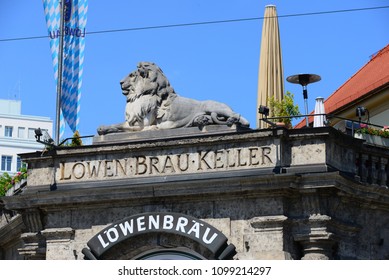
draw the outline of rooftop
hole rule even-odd
[[[326,112],[331,113],[335,112],[350,103],[356,100],[389,83],[389,44],[372,57],[370,61],[366,64],[348,80],[337,90],[324,101]]]
[[[335,114],[344,109],[349,105],[371,94],[375,94],[377,90],[389,85],[389,43],[388,45],[372,56],[368,63],[367,63],[324,101],[325,111],[328,114]],[[302,128],[305,124],[305,119],[296,126],[296,128]],[[308,119],[311,123],[313,120],[313,116]]]

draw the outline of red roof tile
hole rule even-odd
[[[327,114],[332,113],[352,102],[357,100],[373,91],[374,90],[384,85],[389,83],[389,44],[371,58],[369,62],[366,64],[331,95],[324,101],[325,111]],[[295,128],[300,128],[305,126],[305,120],[302,120]],[[313,122],[313,117],[310,117],[310,122]]]

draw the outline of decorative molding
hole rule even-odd
[[[23,248],[19,248],[18,251],[20,255],[24,256],[25,259],[31,260],[46,259],[46,243],[44,237],[39,233],[32,232],[28,232],[21,235],[21,239],[23,240],[24,244]]]
[[[22,213],[23,221],[30,233],[31,232],[38,232],[43,228],[41,220],[41,213],[36,209],[27,209]]]
[[[69,227],[65,227],[67,228],[53,228],[42,230],[41,233],[46,239],[47,244],[48,243],[55,242],[64,242],[69,241],[74,239],[75,230]]]
[[[286,221],[288,220],[288,217],[287,217],[283,215],[277,215],[275,216],[271,216],[255,217],[250,220],[250,224],[252,228],[254,228],[255,233],[256,232],[269,231],[275,231],[282,230]]]

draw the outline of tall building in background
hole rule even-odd
[[[35,136],[35,129],[38,127],[52,135],[52,121],[49,117],[21,115],[21,100],[0,100],[0,155],[1,159],[0,166],[0,175],[6,172],[11,175],[12,175],[19,171],[22,165],[22,163],[18,154],[22,153],[33,152],[38,150],[42,150],[44,146],[36,141]]]

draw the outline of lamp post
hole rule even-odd
[[[303,88],[303,93],[305,109],[306,120],[306,124],[307,128],[309,126],[308,113],[308,100],[307,102],[308,96],[307,85],[311,83],[317,82],[321,80],[321,76],[314,74],[296,74],[298,75],[294,75],[287,77],[287,81],[291,83],[298,84],[300,84]]]

